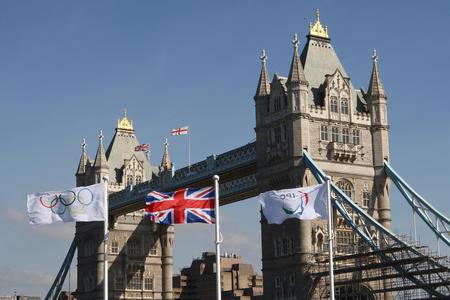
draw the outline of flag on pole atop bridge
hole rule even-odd
[[[258,196],[262,209],[263,213],[269,224],[282,224],[286,219],[295,218],[304,220],[308,220],[318,218],[327,219],[327,198],[328,196],[326,183],[317,185],[308,187],[279,190],[274,190],[262,193]]]
[[[210,224],[215,224],[215,192],[213,187],[205,187],[203,188],[184,188],[171,192],[163,192],[151,191],[146,197],[146,214],[152,222],[163,224],[205,223]]]
[[[27,205],[30,222],[32,224],[49,224],[59,222],[73,222],[96,221],[104,221],[107,215],[107,212],[104,206],[104,202],[106,194],[106,183],[92,185],[83,187],[79,187],[64,191],[36,193],[27,195]]]
[[[184,126],[186,127],[183,127],[172,129],[171,135],[173,136],[180,135],[185,135],[189,133],[189,130],[188,126]]]
[[[150,150],[150,145],[148,144],[139,144],[141,145],[137,145],[134,149],[134,151],[138,152],[141,151],[146,152]]]

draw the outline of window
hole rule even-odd
[[[370,205],[370,200],[371,196],[370,192],[366,191],[364,191],[363,194],[362,206],[366,208],[368,208]]]
[[[281,287],[281,281],[279,276],[276,276],[275,279],[275,287],[277,288]]]
[[[348,100],[346,98],[342,98],[341,103],[341,113],[344,114],[349,114],[349,109]]]
[[[342,133],[343,139],[343,143],[348,144],[350,143],[350,132],[348,128],[343,128]]]
[[[353,250],[353,236],[352,231],[337,230],[336,233],[336,243],[337,251],[341,253],[351,253]]]
[[[337,127],[332,127],[332,142],[339,142],[339,128]]]
[[[282,239],[280,238],[274,240],[274,256],[277,257],[282,256]]]
[[[152,256],[156,256],[157,254],[157,248],[155,243],[151,248],[150,251],[150,255]]]
[[[113,254],[117,254],[119,252],[118,248],[119,246],[117,241],[112,241],[111,244],[111,253]]]
[[[281,110],[281,98],[282,97],[278,96],[275,98],[274,105],[274,110],[277,111]]]
[[[124,278],[121,276],[116,276],[114,279],[114,287],[116,290],[120,290],[124,289]]]
[[[330,109],[332,113],[337,113],[338,111],[338,109],[337,98],[333,96],[330,99]]]
[[[144,278],[144,290],[153,290],[153,276],[147,276],[145,277]]]
[[[139,290],[143,289],[142,288],[142,275],[141,270],[139,266],[132,266],[129,268],[128,275],[128,289]]]
[[[280,143],[281,141],[281,127],[276,127],[275,130],[275,141],[276,143]]]
[[[360,130],[356,129],[353,129],[352,136],[353,134],[353,144],[358,145],[360,144]]]
[[[328,141],[328,126],[325,125],[321,125],[320,135],[320,139],[324,141]]]
[[[300,109],[300,97],[299,92],[295,92],[294,91],[293,96],[295,99],[295,106],[294,110],[297,111]]]
[[[295,286],[295,274],[290,274],[289,277],[289,285],[291,286]]]
[[[290,248],[289,245],[289,239],[285,238],[283,240],[283,253],[284,255],[288,255],[289,253]]]
[[[133,176],[131,175],[127,175],[127,179],[126,183],[128,187],[129,186],[133,184]]]
[[[342,181],[338,181],[337,184],[336,184],[339,189],[345,193],[348,197],[352,198],[353,187],[351,183],[349,181],[345,180],[340,180]]]
[[[275,298],[276,300],[280,300],[283,299],[283,290],[281,289],[277,289],[275,293]]]
[[[94,279],[92,275],[89,275],[84,278],[84,289],[85,291],[89,291],[94,290],[95,284]]]
[[[128,254],[131,255],[141,255],[141,243],[140,239],[136,238],[130,238],[127,243],[128,247]]]
[[[294,289],[288,289],[287,294],[287,298],[288,300],[292,300],[296,299],[296,294]]]
[[[136,180],[136,184],[138,184],[142,182],[142,176],[138,175],[137,174],[136,178],[135,182]]]
[[[286,124],[283,124],[283,140],[286,141],[287,139],[287,128]]]

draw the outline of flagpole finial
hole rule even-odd
[[[86,143],[86,139],[84,137],[82,140],[82,144],[81,145],[83,150],[85,150],[87,145]]]
[[[100,129],[98,137],[101,144],[103,141],[103,139],[104,137],[102,129]]]
[[[376,50],[377,49],[373,49],[372,53],[372,57],[371,57],[374,62],[376,63],[378,60],[378,56]]]
[[[212,180],[219,181],[220,178],[219,175],[214,175],[213,178],[214,179]]]

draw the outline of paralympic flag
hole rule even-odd
[[[274,190],[262,193],[258,196],[262,209],[262,211],[269,224],[282,224],[286,219],[295,218],[303,220],[308,220],[318,218],[327,219],[327,202],[328,198],[327,187],[327,183],[317,185],[308,187],[279,190]]]
[[[171,192],[163,192],[151,191],[146,197],[146,214],[152,222],[163,224],[205,223],[210,224],[215,224],[215,192],[214,187],[205,187],[203,188],[184,188]]]
[[[59,222],[72,222],[105,221],[107,214],[104,204],[106,193],[106,183],[101,183],[83,187],[79,187],[64,191],[54,192],[55,191],[31,194],[27,194],[27,205],[30,222],[32,224],[49,224]]]

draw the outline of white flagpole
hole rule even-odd
[[[333,300],[335,299],[334,294],[335,289],[334,288],[334,280],[333,259],[333,235],[334,237],[332,226],[332,214],[333,212],[331,202],[331,177],[327,175],[326,179],[327,185],[327,195],[328,217],[328,229],[329,251],[329,262],[330,284],[330,299]]]
[[[108,176],[104,176],[103,179],[105,186],[104,207],[106,216],[104,222],[104,300],[108,300],[108,239],[109,215],[108,194]]]
[[[191,135],[189,126],[188,129],[188,174],[190,173],[191,169],[191,140],[190,135]]]
[[[219,211],[219,178],[218,174],[213,176],[214,181],[215,195],[215,232],[216,254],[216,298],[217,300],[221,300],[221,275],[220,252],[220,245],[222,241],[220,234]]]

